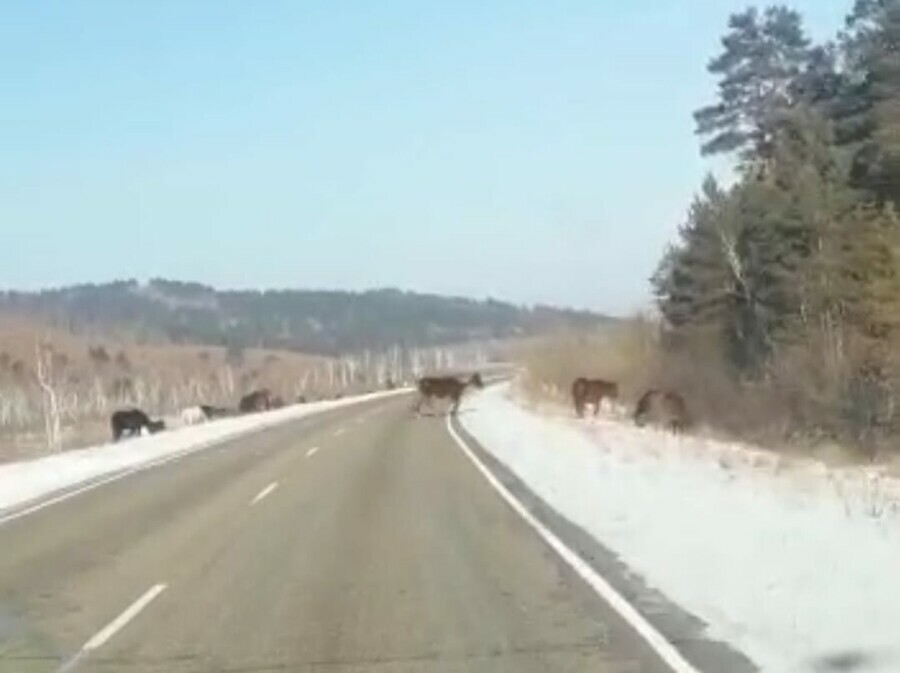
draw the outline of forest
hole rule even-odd
[[[403,291],[389,288],[361,292],[287,289],[253,290],[222,290],[197,283],[155,278],[144,284],[132,279],[100,284],[88,284],[31,292],[0,292],[0,315],[40,321],[75,334],[119,335],[145,342],[212,345],[233,348],[270,348],[333,356],[372,350],[442,346],[461,342],[522,337],[565,328],[589,328],[604,324],[609,319],[596,313],[539,306],[525,307],[491,299],[479,300]]]
[[[702,387],[701,378],[727,382],[735,392],[731,406],[766,404],[788,436],[847,441],[869,449],[885,446],[900,428],[900,216],[896,210],[900,193],[900,3],[896,0],[859,0],[849,9],[844,27],[827,43],[814,43],[807,34],[801,14],[787,7],[750,8],[731,17],[719,52],[707,65],[717,84],[717,98],[695,112],[694,120],[702,154],[728,156],[734,173],[727,178],[706,177],[680,228],[678,239],[665,254],[651,280],[663,322],[662,344],[666,360],[691,364],[695,387]]]

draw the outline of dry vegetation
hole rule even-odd
[[[728,157],[735,170],[727,185],[707,176],[650,281],[665,331],[662,379],[671,378],[686,390],[709,421],[740,434],[785,440],[791,446],[845,445],[869,459],[899,456],[900,412],[900,128],[900,71],[897,66],[900,7],[895,0],[847,2],[848,15],[841,31],[831,43],[813,42],[806,34],[802,15],[784,7],[750,8],[730,17],[720,52],[709,62],[708,71],[717,81],[716,97],[693,114],[703,154]]]
[[[121,335],[77,335],[28,320],[0,317],[0,462],[106,441],[109,436],[108,416],[116,409],[138,406],[152,416],[168,418],[170,426],[182,409],[202,403],[234,408],[243,394],[265,387],[287,403],[325,399],[383,389],[390,379],[394,384],[408,383],[425,371],[446,371],[483,362],[491,351],[489,344],[469,344],[450,348],[400,349],[330,358],[285,351],[142,343]]]
[[[649,328],[640,321],[632,321],[595,331],[583,332],[566,332],[520,344],[514,357],[526,365],[526,374],[523,383],[527,392],[534,397],[549,397],[569,403],[572,382],[578,377],[601,378],[618,382],[623,400],[633,400],[653,381],[658,367],[657,347]]]
[[[137,405],[153,415],[166,416],[199,402],[233,407],[242,393],[265,386],[288,401],[299,395],[316,396],[330,394],[325,375],[332,360],[293,353],[256,350],[226,353],[223,348],[146,344],[120,339],[82,337],[28,322],[7,320],[0,321],[0,461],[35,455],[40,449],[51,450],[87,445],[108,437],[108,415],[117,408]],[[54,405],[58,413],[58,428],[54,431],[51,412]]]
[[[702,339],[693,339],[689,348],[664,346],[658,322],[637,317],[599,331],[566,333],[520,345],[516,358],[525,365],[524,390],[533,399],[551,399],[569,406],[571,383],[579,376],[608,379],[620,383],[620,401],[629,411],[642,393],[650,387],[674,389],[683,395],[698,426],[709,432],[791,451],[813,452],[830,460],[883,457],[889,447],[857,440],[856,425],[866,420],[853,418],[854,405],[842,386],[842,364],[827,358],[824,349],[817,351],[812,343],[781,354],[765,379],[753,382],[737,380],[712,343],[704,348]]]

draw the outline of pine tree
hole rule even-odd
[[[809,46],[799,15],[780,6],[733,15],[722,53],[708,68],[719,78],[719,102],[695,113],[698,134],[704,137],[703,153],[735,152],[741,170],[736,184],[726,191],[709,178],[691,208],[676,245],[667,252],[652,281],[671,342],[692,349],[714,345],[733,368],[728,374],[785,395],[798,428],[868,442],[900,429],[895,399],[900,391],[900,220],[895,209],[900,197],[900,0],[857,0],[838,45]]]
[[[704,154],[736,152],[744,167],[767,163],[772,155],[775,138],[783,112],[791,107],[799,94],[796,88],[799,76],[809,68],[811,54],[799,14],[784,7],[775,6],[767,8],[762,15],[754,8],[733,15],[729,23],[730,31],[722,40],[724,52],[709,64],[708,71],[718,77],[719,101],[715,104],[702,108],[695,113],[698,134],[707,138],[701,147]]]
[[[840,237],[841,252],[837,286],[845,322],[845,331],[848,344],[849,374],[843,404],[843,414],[857,439],[871,439],[872,435],[898,430],[894,398],[900,387],[900,361],[895,353],[900,342],[900,222],[892,206],[880,207],[860,204],[849,213],[842,225]]]
[[[841,142],[852,147],[853,155],[851,176],[853,185],[868,192],[882,203],[888,200],[900,201],[900,2],[896,0],[858,0],[847,22],[849,30],[842,36],[847,71],[847,83],[843,91],[839,126]]]
[[[695,199],[686,222],[679,230],[680,243],[670,248],[653,277],[652,282],[664,316],[673,328],[698,328],[714,323],[732,286],[731,275],[727,263],[725,249],[731,246],[728,234],[721,230],[723,205],[727,197],[712,177],[707,177],[700,196]]]

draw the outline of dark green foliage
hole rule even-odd
[[[783,112],[791,107],[799,96],[800,77],[811,65],[809,43],[803,32],[800,15],[784,7],[770,7],[761,14],[752,8],[731,17],[729,33],[722,39],[723,53],[709,64],[708,70],[719,78],[719,102],[696,111],[697,133],[707,138],[702,147],[705,154],[737,151],[745,163],[768,160],[771,156]]]
[[[745,11],[732,17],[721,54],[708,69],[719,78],[719,102],[697,112],[698,133],[706,137],[703,153],[732,152],[742,171],[736,184],[725,190],[708,178],[690,211],[677,244],[666,253],[652,281],[667,330],[669,347],[715,347],[737,381],[771,386],[772,395],[783,394],[788,408],[796,409],[796,422],[830,434],[843,432],[867,441],[900,430],[894,411],[896,394],[900,393],[900,327],[900,223],[895,210],[900,197],[900,0],[857,0],[836,45],[809,46],[798,14],[782,7]]]
[[[525,308],[492,300],[482,301],[405,292],[389,289],[359,293],[330,291],[219,291],[203,285],[155,279],[145,286],[132,281],[98,285],[86,285],[32,293],[0,293],[0,311],[38,316],[78,331],[127,329],[146,338],[164,339],[180,343],[202,343],[238,349],[253,347],[283,348],[315,353],[332,354],[370,349],[381,350],[396,346],[415,347],[439,345],[470,340],[525,336],[563,327],[596,326],[608,319],[595,313],[541,307]],[[100,365],[110,362],[109,354],[92,351],[92,359]]]
[[[869,192],[882,202],[900,198],[900,3],[895,0],[858,0],[847,22],[847,31],[843,36],[847,67],[847,83],[840,121],[844,141],[852,147],[853,160],[851,177],[854,185]]]
[[[721,325],[723,319],[742,291],[739,272],[732,268],[729,252],[735,249],[737,232],[729,227],[727,195],[710,176],[704,184],[701,194],[692,205],[687,221],[680,231],[682,245],[669,249],[652,281],[664,316],[674,328],[701,328],[707,325]]]

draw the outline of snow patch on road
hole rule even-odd
[[[787,461],[763,450],[693,437],[679,437],[610,420],[585,421],[544,415],[524,408],[511,398],[510,386],[502,384],[473,397],[461,419],[467,431],[559,513],[588,532],[669,599],[706,622],[708,638],[725,642],[748,655],[765,672],[809,671],[900,672],[900,484],[877,471],[860,468],[832,469],[811,461]]]
[[[65,452],[33,460],[0,465],[0,515],[26,503],[38,500],[58,491],[123,471],[133,469],[172,456],[239,437],[244,434],[285,422],[367,401],[379,399],[408,392],[404,388],[337,400],[309,403],[252,415],[221,419],[208,423],[125,440],[116,444],[109,444]]]

